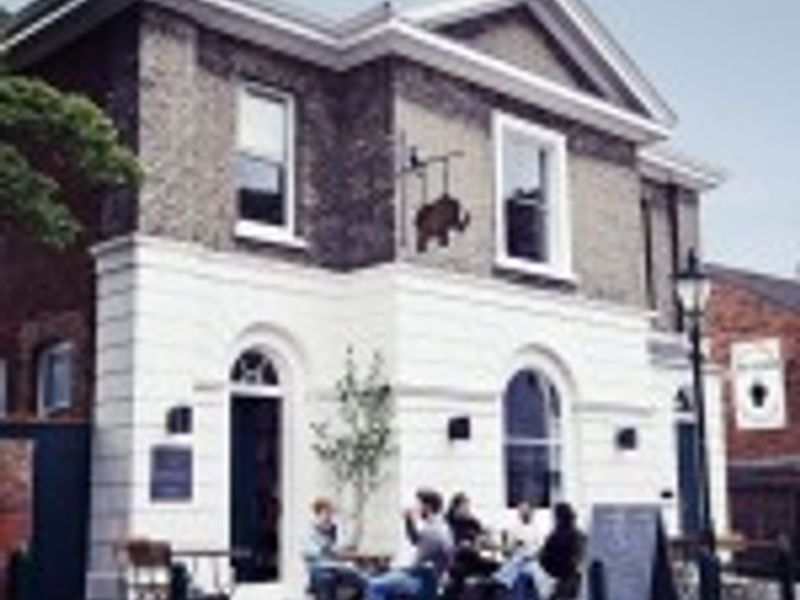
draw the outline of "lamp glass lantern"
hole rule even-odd
[[[688,316],[696,318],[702,316],[710,296],[711,286],[709,279],[701,267],[695,251],[691,251],[689,255],[686,268],[676,276],[676,291],[680,304]]]

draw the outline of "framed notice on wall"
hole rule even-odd
[[[185,446],[162,445],[151,448],[151,467],[150,492],[151,500],[155,502],[186,502],[192,500],[193,480],[193,458],[191,449]]]
[[[763,339],[734,343],[731,348],[731,361],[732,381],[737,428],[744,430],[772,430],[781,429],[787,426],[785,377],[783,357],[780,338],[765,338]]]

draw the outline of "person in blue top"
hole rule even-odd
[[[326,498],[318,498],[312,505],[313,519],[304,555],[309,571],[309,587],[312,594],[317,600],[336,600],[338,591],[342,586],[358,591],[363,589],[365,578],[356,568],[342,559],[338,550],[339,536],[339,528],[334,519],[334,507],[332,502]]]

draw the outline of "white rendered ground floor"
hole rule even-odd
[[[311,425],[329,410],[336,381],[342,376],[348,346],[365,368],[376,351],[383,356],[396,401],[397,452],[390,479],[369,508],[367,543],[371,550],[399,554],[403,548],[399,514],[418,486],[433,486],[447,495],[460,490],[470,494],[476,511],[489,525],[507,517],[510,469],[508,459],[508,394],[520,374],[536,374],[558,401],[558,428],[546,443],[553,495],[575,504],[585,527],[593,503],[659,503],[672,532],[678,530],[680,498],[676,395],[688,382],[688,371],[659,358],[653,348],[675,345],[677,340],[652,332],[647,313],[489,280],[394,264],[343,275],[266,259],[211,252],[192,245],[138,237],[108,244],[97,249],[97,396],[92,473],[89,594],[93,598],[112,598],[117,567],[112,548],[122,540],[141,537],[163,539],[179,549],[228,550],[236,536],[237,514],[255,510],[274,525],[271,540],[259,542],[274,551],[268,575],[245,576],[236,598],[302,598],[305,578],[302,556],[312,498],[332,491],[313,453]],[[721,421],[717,383],[707,384],[715,510],[721,525],[726,515]],[[157,454],[171,449],[190,461],[190,478],[171,482]],[[171,433],[165,423],[176,408],[190,409],[192,423],[187,433]],[[236,462],[244,456],[248,468],[270,474],[265,482],[239,486]],[[454,418],[469,422],[469,438],[451,441],[447,428]],[[244,371],[270,365],[262,378],[234,372],[244,357]],[[267,446],[243,443],[239,435],[272,440]]]

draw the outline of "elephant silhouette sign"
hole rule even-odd
[[[417,247],[418,252],[426,252],[429,244],[432,240],[437,241],[442,248],[449,245],[451,232],[463,233],[470,224],[471,218],[470,213],[463,209],[460,202],[447,192],[438,199],[430,203],[423,204],[416,215]]]

